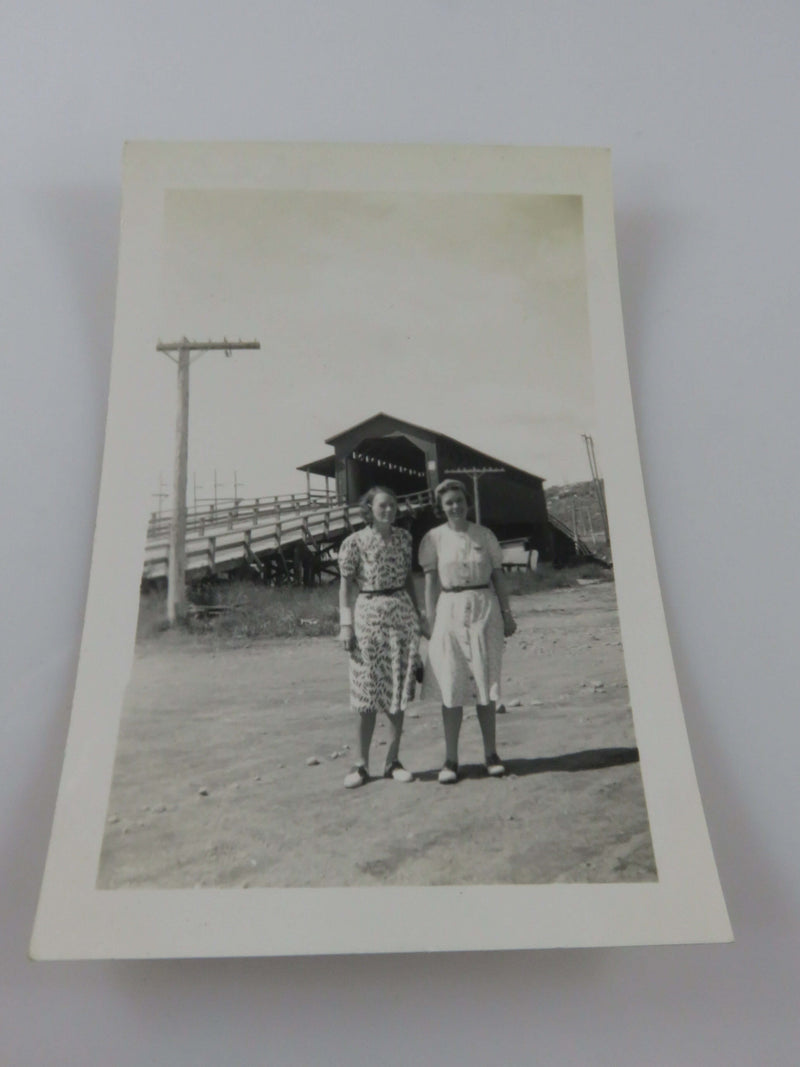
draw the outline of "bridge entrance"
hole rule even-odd
[[[428,486],[425,451],[403,434],[394,434],[385,436],[362,439],[345,459],[344,481],[344,496],[352,505],[372,486],[379,484],[391,489],[399,496],[403,496],[424,491]]]

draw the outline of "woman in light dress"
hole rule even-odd
[[[399,761],[399,751],[405,710],[414,693],[420,635],[429,631],[421,618],[411,572],[412,556],[412,537],[407,531],[393,525],[397,512],[397,499],[391,490],[376,485],[360,501],[367,526],[344,539],[338,554],[340,577],[340,644],[349,654],[350,693],[352,710],[357,713],[357,761],[343,782],[346,788],[355,788],[369,781],[369,752],[378,713],[385,714],[391,727],[383,775],[399,782],[412,782],[413,776]]]
[[[517,627],[510,609],[502,567],[502,551],[493,532],[467,520],[469,501],[466,487],[457,479],[445,479],[435,490],[437,511],[447,520],[427,533],[420,544],[419,561],[425,573],[425,598],[427,619],[435,619],[429,645],[429,661],[442,695],[442,712],[446,753],[438,778],[443,785],[457,782],[459,776],[458,747],[464,704],[469,701],[474,688],[477,692],[477,714],[483,741],[486,770],[491,777],[503,776],[506,769],[496,751],[496,704],[499,699],[504,638],[512,636]]]

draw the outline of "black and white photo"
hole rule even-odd
[[[725,940],[729,931],[691,766],[652,557],[628,386],[618,297],[608,154],[601,151],[134,144],[127,151],[117,318],[106,450],[87,619],[65,772],[33,949],[45,955],[268,954]],[[406,907],[402,929],[388,929],[381,910],[397,894]],[[80,899],[90,903],[76,927],[67,920]],[[114,915],[123,906],[136,923],[122,931]],[[56,876],[75,890],[70,898],[54,891]]]

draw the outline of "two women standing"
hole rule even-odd
[[[419,611],[411,573],[412,547],[410,534],[393,526],[398,504],[392,491],[376,486],[361,500],[368,526],[344,540],[340,550],[340,641],[350,655],[351,706],[358,714],[358,760],[344,782],[349,789],[367,782],[369,750],[378,712],[387,715],[391,730],[384,775],[405,783],[414,779],[398,760],[405,707],[413,695],[419,636],[430,636],[430,665],[441,690],[446,756],[438,780],[445,785],[458,781],[458,745],[464,705],[469,699],[473,683],[477,692],[477,712],[483,740],[487,772],[494,777],[506,773],[496,751],[495,724],[504,637],[510,637],[516,630],[504,584],[500,546],[490,530],[467,521],[468,498],[463,483],[449,478],[435,489],[437,509],[446,522],[427,533],[420,544],[419,559],[425,574],[426,615]],[[435,619],[431,635],[427,619]]]

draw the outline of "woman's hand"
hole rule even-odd
[[[431,633],[431,627],[426,615],[423,611],[419,616],[419,624],[421,636],[427,639],[430,639]]]
[[[352,625],[341,625],[337,640],[345,651],[351,652],[355,646],[355,642],[354,629]]]
[[[510,611],[503,611],[502,614],[503,621],[504,637],[509,638],[516,632],[517,628],[516,622]]]

